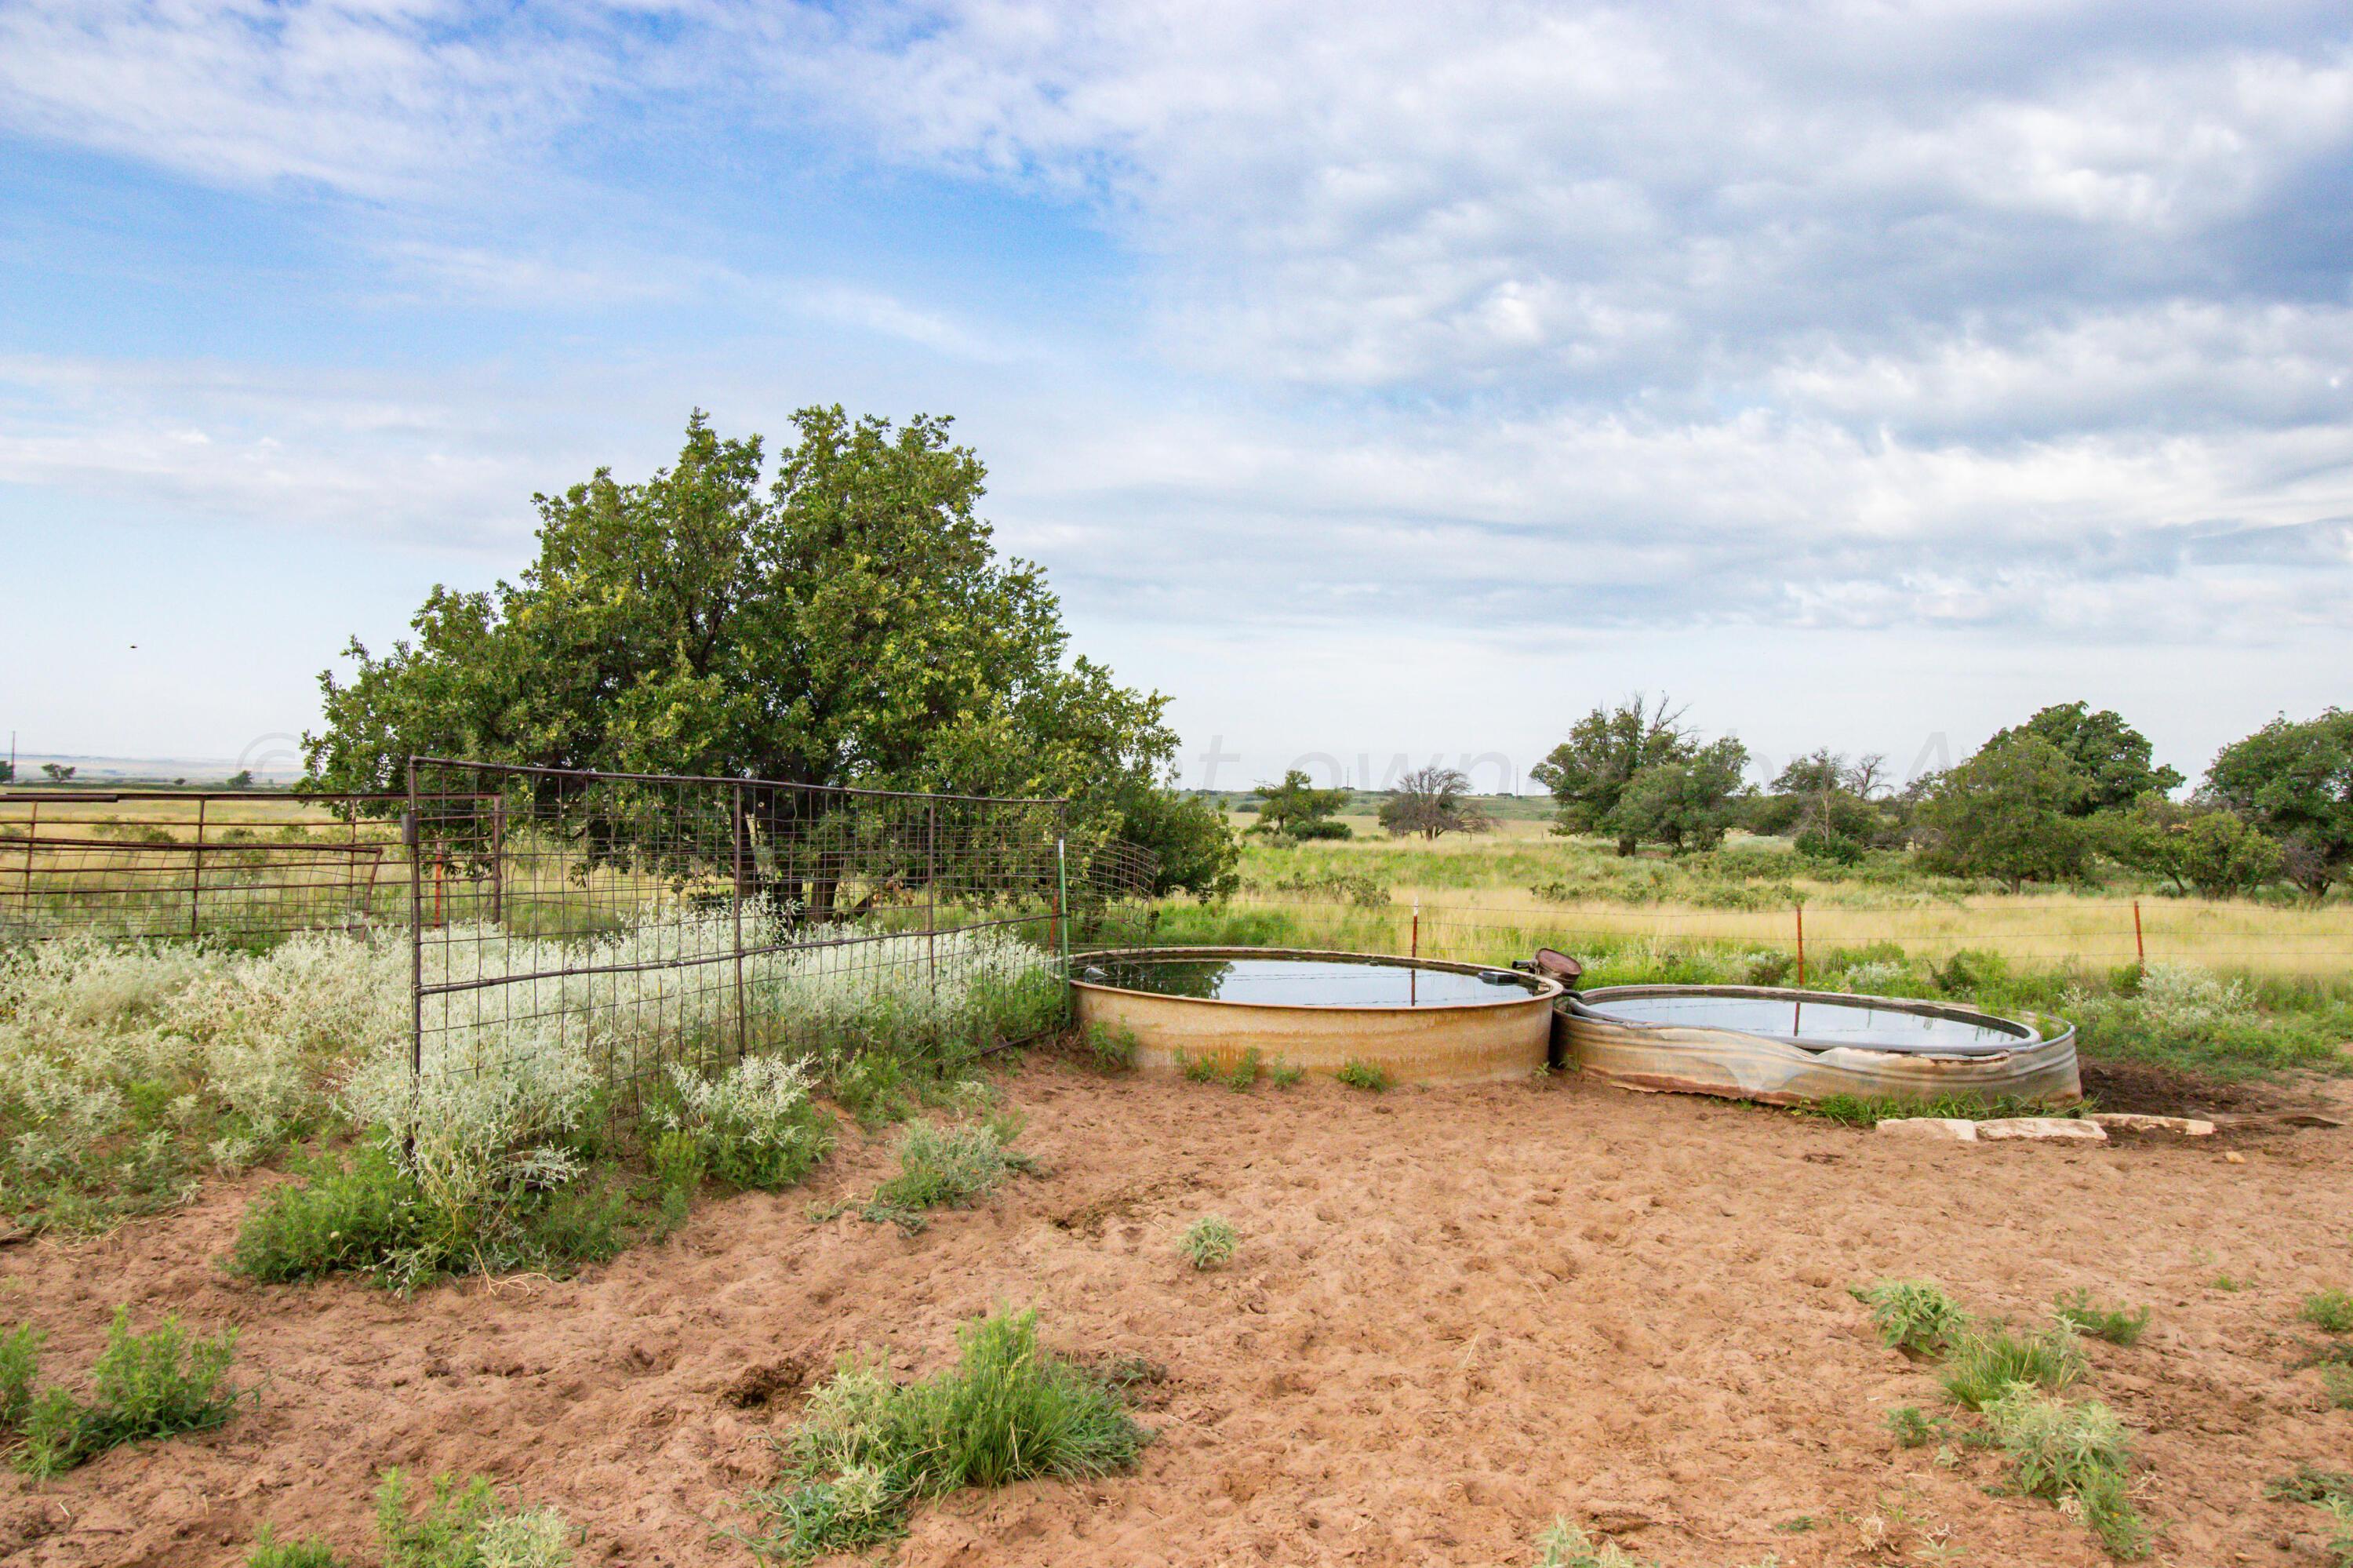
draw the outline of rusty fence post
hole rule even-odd
[[[1806,986],[1807,972],[1802,901],[1794,906],[1796,923],[1796,941],[1797,983],[1800,990]]]
[[[192,863],[189,936],[193,938],[199,933],[201,887],[204,860],[206,801],[201,797],[198,801],[195,847]]]
[[[2132,902],[2132,910],[2137,969],[2145,979],[2147,971],[2147,961],[2140,902],[2137,897]]]

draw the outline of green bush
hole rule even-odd
[[[2331,1334],[2353,1334],[2353,1294],[2342,1288],[2332,1288],[2309,1294],[2304,1299],[2299,1311],[2302,1319]]]
[[[233,1326],[214,1339],[193,1341],[175,1316],[144,1335],[132,1332],[129,1307],[118,1308],[104,1347],[92,1367],[90,1395],[85,1399],[55,1385],[29,1397],[21,1420],[18,1467],[37,1477],[54,1476],[114,1446],[218,1425],[227,1420],[242,1394],[222,1383],[234,1359],[237,1330]],[[26,1341],[20,1329],[12,1342],[27,1348],[23,1389],[30,1392],[30,1355],[37,1351],[37,1340]]]
[[[448,1476],[436,1475],[423,1508],[412,1512],[406,1474],[396,1467],[385,1474],[376,1494],[376,1517],[385,1568],[562,1568],[572,1562],[576,1532],[560,1512],[549,1507],[516,1511],[504,1508],[487,1477],[475,1476],[459,1487]]]
[[[2136,1310],[2100,1308],[2092,1302],[2088,1289],[2079,1290],[2073,1298],[2062,1295],[2054,1298],[2054,1315],[2058,1320],[2078,1332],[2123,1347],[2130,1347],[2138,1342],[2150,1319],[2150,1310],[2145,1307]]]
[[[1867,1306],[1883,1345],[1926,1355],[1947,1348],[1968,1326],[1968,1315],[1942,1288],[1927,1281],[1889,1278],[1854,1289],[1852,1293]]]
[[[995,1191],[1010,1173],[1036,1169],[1029,1155],[1008,1147],[1021,1129],[1018,1118],[1001,1117],[945,1127],[927,1121],[914,1123],[902,1131],[896,1148],[901,1171],[880,1186],[862,1212],[869,1221],[895,1223],[912,1234],[928,1224],[927,1211],[938,1207],[966,1207]]]
[[[965,1487],[996,1487],[1024,1478],[1101,1477],[1131,1467],[1150,1436],[1128,1415],[1116,1391],[1097,1376],[1037,1345],[1035,1314],[1024,1312],[984,1319],[960,1329],[957,1365],[925,1380],[902,1384],[892,1380],[887,1362],[847,1357],[833,1380],[811,1396],[801,1425],[782,1446],[786,1462],[777,1482],[750,1499],[769,1528],[753,1544],[792,1563],[888,1542],[904,1531],[907,1512],[915,1502]]]
[[[2085,1360],[2071,1331],[2063,1326],[2041,1334],[2019,1335],[2001,1329],[1965,1330],[1953,1341],[1940,1380],[1947,1397],[1970,1410],[1981,1410],[2003,1397],[2014,1384],[2057,1392],[2077,1382],[2086,1371]]]
[[[1229,1087],[1237,1092],[1247,1092],[1253,1087],[1265,1070],[1261,1052],[1257,1046],[1251,1046],[1241,1052],[1223,1079]]]
[[[1208,1270],[1220,1266],[1231,1259],[1238,1249],[1239,1238],[1234,1227],[1223,1217],[1211,1215],[1195,1221],[1184,1233],[1179,1244],[1180,1249],[1196,1270]]]
[[[1305,1069],[1277,1057],[1266,1069],[1267,1081],[1275,1088],[1286,1090],[1296,1086],[1305,1076]]]
[[[34,1384],[41,1348],[47,1334],[30,1325],[20,1325],[0,1338],[0,1430],[14,1432],[21,1427],[34,1403]]]
[[[1080,1035],[1081,1054],[1083,1060],[1099,1070],[1113,1074],[1126,1073],[1134,1068],[1138,1044],[1134,1031],[1098,1022],[1088,1025]]]
[[[799,1181],[832,1149],[832,1119],[810,1099],[808,1074],[801,1065],[773,1055],[742,1059],[716,1077],[703,1077],[677,1064],[670,1066],[670,1095],[648,1111],[649,1123],[662,1133],[693,1139],[705,1172],[742,1188],[778,1190]]]
[[[247,1558],[246,1568],[343,1568],[341,1563],[322,1538],[311,1537],[299,1542],[280,1542],[266,1523],[258,1533],[254,1546]]]
[[[1354,1058],[1345,1062],[1334,1075],[1340,1084],[1377,1094],[1385,1092],[1394,1084],[1390,1075],[1379,1065]]]
[[[1214,1054],[1192,1054],[1178,1049],[1175,1054],[1181,1074],[1187,1081],[1203,1084],[1221,1081],[1224,1074]]]
[[[2127,1560],[2147,1555],[2151,1544],[2150,1532],[2133,1509],[2128,1491],[2129,1439],[2121,1423],[2107,1406],[2094,1400],[2071,1405],[2021,1383],[2013,1384],[1984,1405],[1989,1436],[2011,1459],[2016,1482],[2024,1492],[2055,1500],[2071,1498],[2112,1554]]]

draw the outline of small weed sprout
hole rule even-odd
[[[2302,1319],[2329,1334],[2353,1334],[2353,1293],[2341,1288],[2332,1288],[2311,1293],[2305,1298],[2298,1313]]]
[[[927,1227],[929,1210],[938,1207],[967,1207],[995,1191],[1010,1173],[1035,1171],[1035,1162],[1025,1153],[1009,1148],[1022,1127],[1018,1118],[1003,1116],[947,1127],[926,1121],[914,1123],[901,1132],[896,1149],[901,1171],[881,1184],[861,1212],[869,1221],[896,1223],[911,1235]]]
[[[774,1486],[749,1499],[769,1528],[753,1545],[794,1564],[885,1542],[904,1533],[907,1512],[916,1502],[965,1487],[994,1487],[1029,1478],[1096,1478],[1129,1468],[1151,1436],[1129,1417],[1117,1392],[1095,1375],[1039,1346],[1033,1312],[978,1319],[959,1330],[959,1362],[930,1379],[901,1385],[891,1377],[887,1361],[846,1357],[833,1380],[810,1397],[801,1426],[784,1443],[785,1470]]]
[[[1225,1077],[1226,1086],[1237,1092],[1246,1092],[1253,1088],[1264,1071],[1261,1051],[1251,1045],[1241,1053]]]
[[[2331,1362],[2321,1367],[2321,1379],[2324,1393],[2333,1409],[2353,1409],[2353,1366]]]
[[[1614,1542],[1606,1540],[1597,1544],[1584,1530],[1563,1517],[1556,1517],[1549,1527],[1538,1537],[1535,1568],[1647,1568],[1641,1562],[1626,1552]]]
[[[1925,1280],[1885,1278],[1851,1292],[1867,1306],[1883,1343],[1891,1348],[1921,1354],[1933,1354],[1948,1347],[1968,1328],[1968,1313],[1938,1286]]]
[[[1189,1082],[1204,1084],[1220,1081],[1225,1075],[1214,1056],[1209,1054],[1191,1054],[1181,1050],[1176,1051],[1176,1058],[1183,1076]]]
[[[1386,1092],[1394,1084],[1390,1075],[1379,1065],[1351,1057],[1337,1070],[1335,1076],[1343,1085],[1377,1094]]]
[[[1278,1090],[1289,1090],[1302,1081],[1306,1070],[1282,1058],[1276,1058],[1266,1068],[1267,1081]]]
[[[2015,1479],[2022,1491],[2074,1505],[2111,1553],[2123,1560],[2142,1557],[2150,1550],[2151,1534],[2132,1506],[2128,1489],[2129,1439],[2121,1422],[2106,1405],[2094,1400],[2071,1405],[2023,1383],[2015,1383],[1985,1405],[1989,1434],[2011,1460]]]
[[[1920,1447],[1949,1437],[1953,1431],[1952,1424],[1943,1416],[1926,1414],[1915,1405],[1891,1409],[1886,1414],[1885,1424],[1901,1446],[1908,1448]]]
[[[1209,1215],[1197,1220],[1184,1231],[1179,1245],[1181,1251],[1196,1270],[1206,1271],[1222,1266],[1235,1255],[1239,1244],[1238,1234],[1231,1224],[1220,1216]]]
[[[2040,1334],[2017,1334],[2001,1328],[1964,1332],[1954,1341],[1941,1376],[1942,1388],[1952,1401],[1972,1410],[1981,1410],[2003,1397],[2014,1384],[2056,1393],[2073,1384],[2085,1373],[2088,1365],[2072,1330],[2063,1325]]]
[[[2054,1298],[2054,1316],[2061,1323],[2079,1333],[2126,1348],[2137,1344],[2150,1319],[2150,1310],[2145,1307],[2136,1310],[2101,1308],[2092,1302],[2088,1289],[2078,1290],[2072,1298],[2063,1295]]]

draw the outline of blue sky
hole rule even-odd
[[[37,752],[234,757],[313,721],[316,675],[350,635],[386,642],[435,581],[480,587],[528,559],[531,493],[663,462],[696,405],[726,430],[777,432],[798,405],[950,413],[987,461],[1000,542],[1050,567],[1082,649],[1175,697],[1191,781],[1236,785],[1303,758],[1377,783],[1404,758],[1479,758],[1482,783],[1525,769],[1585,707],[1632,688],[1666,689],[1771,761],[1821,743],[1932,764],[2043,703],[2084,696],[2126,712],[2186,770],[2271,715],[2347,702],[2353,634],[2353,25],[2341,5],[301,5],[0,1],[0,524],[11,587],[0,635],[0,719]]]

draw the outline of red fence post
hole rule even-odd
[[[2145,978],[2147,968],[2145,943],[2139,901],[2136,898],[2132,903],[2132,909],[2136,945],[2137,966]]]
[[[1803,904],[1799,902],[1794,906],[1796,921],[1797,961],[1797,981],[1799,988],[1803,989],[1806,984],[1806,973],[1805,938],[1803,920]]]

